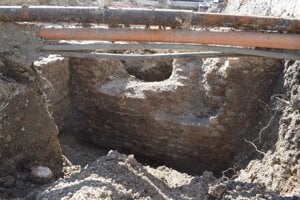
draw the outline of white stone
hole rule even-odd
[[[48,167],[38,166],[34,166],[36,167],[32,167],[32,174],[35,178],[46,179],[51,179],[53,177],[53,173]]]

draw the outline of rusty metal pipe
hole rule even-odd
[[[283,49],[296,50],[300,50],[300,35],[296,34],[261,33],[251,32],[217,32],[203,31],[181,30],[155,30],[133,29],[107,29],[99,28],[95,29],[87,28],[62,28],[58,29],[54,28],[42,28],[38,34],[42,39],[49,40],[90,40],[113,41],[149,42],[161,42],[184,43],[207,44],[239,46],[243,46],[267,48]]]
[[[38,6],[0,6],[0,21],[9,22],[56,22],[79,23],[99,23],[113,25],[121,24],[128,25],[152,25],[182,28],[187,28],[191,26],[212,27],[226,27],[251,30],[268,30],[292,32],[300,32],[300,19],[293,19],[274,17],[242,16],[244,15],[233,15],[214,13],[207,13],[179,10],[160,9],[116,8],[81,7]]]

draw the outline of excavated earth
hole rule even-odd
[[[234,58],[154,60],[149,61],[96,59],[90,58],[67,58],[56,55],[45,55],[38,51],[43,42],[36,36],[38,25],[0,23],[0,198],[51,199],[296,199],[300,197],[300,61],[292,61],[250,57]],[[225,13],[291,17],[300,18],[300,5],[298,0],[278,0],[227,0],[221,10]],[[45,166],[53,171],[54,177],[42,183],[33,178],[31,170],[36,166]],[[4,1],[0,4],[17,4],[78,5],[83,3],[75,1]],[[102,6],[103,2],[90,1],[85,4]],[[137,3],[124,2],[130,7]]]

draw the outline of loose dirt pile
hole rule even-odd
[[[29,199],[33,198],[40,199],[72,199],[196,199],[211,199],[224,197],[221,199],[237,199],[241,198],[254,199],[278,199],[275,195],[268,192],[261,186],[250,185],[231,181],[223,183],[216,179],[211,172],[204,172],[202,176],[198,177],[194,177],[174,170],[163,166],[155,169],[148,166],[144,166],[135,160],[133,155],[126,156],[115,151],[110,151],[108,155],[100,158],[86,166],[81,172],[73,175],[69,178],[61,179],[50,185],[40,192],[36,194],[32,194],[27,197]]]
[[[194,190],[194,198],[200,198],[202,188],[194,187],[193,189],[190,184],[192,177],[186,174],[182,174],[168,168],[160,167],[158,170],[143,166],[134,159],[133,155],[128,156],[120,154],[112,150],[108,155],[100,158],[90,164],[79,173],[74,175],[67,179],[57,181],[55,184],[51,185],[44,191],[37,195],[37,199],[56,199],[58,196],[67,199],[121,199],[128,199],[132,198],[137,199],[156,199],[173,198],[175,197],[185,199],[191,194],[186,192]],[[201,182],[200,186],[204,188],[210,180],[214,179],[211,173],[206,177],[201,178]],[[166,176],[166,174],[172,174],[172,176]],[[184,186],[188,184],[188,188]]]

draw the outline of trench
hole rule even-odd
[[[96,158],[106,154],[109,149],[117,150],[122,153],[133,154],[140,162],[154,166],[165,165],[190,174],[200,174],[205,170],[213,171],[217,177],[231,165],[235,157],[244,145],[242,141],[257,122],[260,108],[257,100],[266,99],[271,95],[270,91],[279,73],[280,63],[275,60],[261,58],[257,59],[249,58],[227,60],[229,59],[180,59],[161,61],[129,61],[83,58],[65,58],[58,56],[52,55],[34,63],[41,67],[44,75],[52,84],[54,89],[48,94],[54,119],[60,131],[59,137],[64,154],[75,164],[84,165]],[[222,66],[230,65],[226,72],[226,77]]]
[[[0,193],[23,197],[27,192],[38,186],[31,183],[29,176],[31,165],[45,165],[54,171],[56,179],[60,176],[61,154],[56,135],[58,126],[59,132],[58,139],[64,155],[74,165],[84,166],[105,155],[111,148],[127,154],[134,154],[140,163],[155,166],[165,165],[179,171],[194,175],[201,175],[205,171],[212,171],[215,177],[221,177],[223,171],[229,169],[228,178],[239,176],[242,186],[246,188],[247,197],[250,186],[242,181],[262,183],[278,193],[286,193],[297,190],[296,170],[297,160],[288,158],[298,158],[297,149],[297,130],[299,123],[297,110],[291,111],[289,107],[299,108],[297,72],[299,63],[292,61],[285,64],[280,60],[252,57],[231,58],[157,60],[151,62],[65,57],[49,55],[35,62],[41,72],[40,77],[26,64],[21,59],[31,60],[31,47],[36,45],[34,38],[15,46],[10,38],[15,38],[21,42],[22,38],[15,29],[7,29],[6,25],[1,24],[2,30],[0,35],[5,36],[2,44],[0,59],[0,139],[2,146],[0,152],[1,163],[0,176],[1,182]],[[237,8],[233,5],[225,12],[256,14],[280,16],[295,16],[291,12],[279,13],[280,9],[262,9],[268,12],[259,12],[256,8],[252,11],[247,2],[239,12],[235,12]],[[7,187],[2,178],[8,175],[16,177],[16,182]],[[245,139],[254,143],[257,149],[245,141]],[[263,52],[268,55],[276,53],[268,50]],[[269,153],[264,157],[258,150]],[[279,100],[286,104],[280,108]],[[10,57],[12,52],[16,53],[16,57]],[[242,174],[235,173],[242,168]],[[261,51],[255,48],[256,54]],[[279,31],[279,26],[274,29]]]

